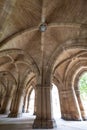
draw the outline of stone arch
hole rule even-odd
[[[48,63],[49,63],[48,67],[47,76],[48,78],[49,76],[54,74],[54,72],[52,72],[52,71],[55,61],[58,57],[64,50],[70,49],[73,48],[71,49],[79,48],[77,49],[82,49],[81,53],[77,54],[77,57],[85,53],[87,53],[87,50],[86,39],[74,39],[76,40],[68,41],[62,45],[58,47],[54,53],[53,54]],[[57,79],[60,81],[61,81],[61,85],[63,89],[64,84],[62,84],[62,81],[58,79],[60,79],[59,75]],[[66,59],[66,61],[68,60],[72,60],[70,59]],[[54,71],[56,67],[58,67],[57,65],[54,69]],[[72,58],[73,60],[74,55]],[[84,45],[81,44],[82,42],[83,44]],[[64,60],[63,62],[65,62]]]
[[[31,84],[27,90],[24,101],[24,104],[25,112],[29,112],[29,108],[30,104],[29,105],[30,100],[30,96],[33,89],[35,90],[35,89]],[[35,105],[34,106],[35,108]]]
[[[87,66],[87,60],[83,60],[79,62],[81,63],[80,64],[78,63],[73,66],[70,70],[71,71],[67,74],[66,81],[66,88],[70,90],[73,90],[74,92],[74,96],[75,94],[76,99],[75,99],[78,105],[80,113],[81,113],[81,116],[83,120],[86,120],[86,117],[83,105],[82,104],[81,98],[80,97],[80,93],[77,86],[73,86],[77,84],[74,83],[76,83],[76,79],[79,77],[76,75],[79,75],[81,71],[81,67],[84,68],[84,66]]]
[[[11,72],[9,71],[0,71],[0,75],[3,76],[10,75],[13,80],[15,85],[17,85],[17,82],[15,78]]]
[[[39,74],[39,70],[36,64],[32,58],[32,57],[27,54],[25,54],[27,53],[20,49],[6,49],[8,50],[4,50],[0,51],[0,57],[6,56],[10,58],[11,60],[12,63],[13,61],[14,65],[16,61],[14,60],[16,59],[11,59],[11,56],[12,54],[16,54],[19,55],[20,54],[25,56],[24,62],[29,66],[29,70],[27,71],[35,73],[35,74],[37,78]],[[17,92],[13,100],[13,104],[11,108],[12,111],[13,112],[8,115],[11,116],[17,116],[17,112],[15,115],[14,112],[15,107],[13,106],[19,105],[16,103],[18,102],[15,103],[16,96],[18,99],[19,100],[23,100],[18,98],[21,98],[17,96],[19,95],[20,95],[24,93],[23,87],[19,86],[21,87],[17,87],[16,93],[18,90],[18,94]],[[22,81],[20,85],[24,86],[23,85],[22,83],[24,82]],[[18,111],[19,111],[18,107],[17,110]],[[28,74],[27,72],[26,76]],[[26,78],[25,74],[24,75]],[[18,83],[17,84],[18,86]],[[14,107],[14,110],[13,108]]]
[[[36,87],[35,88],[36,84],[36,77],[34,73],[31,72],[33,71],[27,70],[21,83],[23,87],[21,88],[25,91],[24,104],[24,108],[25,110],[23,110],[28,112],[29,102],[29,100],[32,89],[35,89]],[[26,104],[26,100],[28,100],[28,103]],[[27,104],[27,110],[26,110],[26,106]]]
[[[1,108],[0,113],[7,113],[8,114],[10,110],[12,101],[16,88],[17,82],[15,78],[12,73],[11,73],[8,71],[0,71],[0,75],[1,81],[4,87],[5,87],[5,91],[6,91],[4,96],[2,100],[3,101],[2,104]],[[5,80],[6,79],[8,80]],[[5,82],[6,81],[8,82]]]
[[[74,90],[69,86],[71,84],[68,84],[67,86],[67,83],[64,84],[63,82],[63,84],[64,88],[62,89],[61,90],[61,94],[59,94],[63,96],[61,96],[62,98],[62,103],[63,105],[66,99],[66,105],[67,106],[63,106],[62,104],[62,108],[65,107],[65,110],[63,109],[61,109],[65,111],[63,111],[62,112],[62,118],[65,119],[73,120],[77,120],[81,119],[81,115],[80,114],[79,109],[76,104],[77,104],[76,102],[76,98]],[[60,46],[58,46],[58,47],[55,52],[54,52],[52,56],[48,62],[48,69],[47,73],[48,71],[47,77],[54,75],[55,75],[53,71],[55,68],[54,64],[59,55],[62,54],[62,53],[64,50],[73,49],[77,49],[75,48],[83,50],[81,52],[81,53],[78,54],[77,57],[81,57],[80,56],[85,54],[83,53],[87,53],[87,46],[86,41],[87,43],[86,39],[74,39],[70,41],[68,41],[65,43],[64,43]],[[73,108],[74,110],[74,114],[72,111],[71,105],[72,106],[71,104],[70,106],[71,102],[70,104],[71,100],[73,105],[74,103],[75,108]],[[65,78],[65,81],[69,79],[70,83],[71,83],[70,76],[72,76],[71,71],[70,73],[71,75],[68,76],[68,78]],[[58,80],[56,79],[59,83],[57,84],[61,83],[59,81],[59,79]],[[70,87],[70,89],[66,87],[68,86]],[[67,100],[68,97],[69,100]],[[71,60],[70,58],[69,60]],[[64,60],[63,62],[65,62]],[[59,78],[59,76],[57,77]],[[73,57],[72,58],[73,60]]]
[[[87,60],[85,61],[86,60],[82,60],[81,62],[80,60],[80,64],[78,63],[73,66],[69,71],[71,72],[69,73],[67,73],[66,80],[66,81],[69,81],[67,85],[66,83],[66,86],[71,86],[74,87],[70,84],[73,82],[73,78],[76,74],[76,71],[78,74],[78,69],[80,72],[79,68],[83,67],[81,66],[86,66],[87,65]],[[68,79],[69,79],[70,80],[68,80]]]
[[[40,71],[39,73],[39,69],[33,58],[28,54],[22,50],[20,49],[8,49],[0,51],[0,57],[6,56],[6,54],[8,58],[10,54],[15,54],[13,53],[17,54],[21,54],[25,56],[25,62],[28,64],[30,64],[28,65],[32,68],[32,72],[33,71],[37,74],[35,75],[39,75]]]
[[[17,84],[17,82],[14,76],[11,72],[7,71],[0,71],[0,79],[2,76],[3,79],[1,81],[4,87],[5,87],[5,92],[6,90],[5,95],[5,97],[10,98],[8,97],[13,98],[14,95],[16,91],[17,86],[16,88]],[[7,80],[7,83],[5,83],[4,78],[8,79]],[[9,100],[9,99],[8,98],[8,100]],[[11,102],[10,103],[11,105]],[[8,105],[8,104],[7,103],[7,105]],[[10,108],[10,105],[9,106]],[[4,109],[5,109],[5,108],[4,107]]]
[[[52,73],[54,66],[54,64],[59,55],[62,54],[63,51],[69,49],[77,49],[75,48],[81,49],[85,51],[87,50],[87,43],[86,45],[87,41],[84,37],[84,39],[82,38],[83,39],[78,38],[80,39],[75,39],[67,41],[64,43],[63,43],[59,46],[58,46],[56,50],[52,55],[49,60],[47,64],[48,69],[47,74],[48,72],[47,78],[49,74],[50,75]]]
[[[78,88],[78,83],[79,79],[81,76],[82,74],[83,76],[83,72],[84,74],[87,70],[87,66],[83,66],[83,67],[78,68],[78,70],[77,70],[73,80],[73,87]]]
[[[79,79],[83,73],[87,71],[87,62],[83,64],[85,65],[81,66],[83,67],[79,66],[79,67],[75,73],[73,79],[73,87],[74,87],[77,98],[79,105],[81,113],[82,118],[83,120],[87,120],[85,109],[80,95],[80,90],[78,85]]]
[[[34,81],[36,77],[35,72],[34,74],[31,70],[27,70],[24,75],[23,78],[22,82],[21,83],[23,87],[23,89],[27,89],[28,84],[30,87],[30,83],[31,85],[33,81],[34,83],[33,79]],[[31,76],[30,77],[30,75],[31,75]]]

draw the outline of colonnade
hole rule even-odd
[[[36,120],[35,118],[33,125],[33,128],[51,128],[56,127],[56,123],[53,117],[52,112],[52,96],[51,98],[52,91],[52,87],[48,85],[49,86],[43,86],[42,88],[40,84],[39,84],[37,85],[36,86],[35,93],[35,97],[34,112],[36,116]],[[82,104],[82,103],[79,90],[75,90],[74,88],[63,90],[59,89],[60,109],[61,107],[61,118],[65,119],[66,120],[86,120],[84,108]],[[6,94],[3,99],[1,108],[0,113],[7,114],[8,114],[8,117],[19,117],[21,116],[23,111],[23,106],[24,108],[24,112],[29,112],[29,101],[30,95],[26,95],[25,90],[23,89],[19,89],[18,91],[17,89],[13,95],[13,91],[8,95]]]

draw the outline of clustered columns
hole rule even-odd
[[[52,109],[51,104],[52,106],[51,101],[51,89],[50,85],[46,86],[48,85],[43,86],[40,84],[39,84],[35,87],[37,87],[36,91],[35,91],[37,96],[36,99],[36,111],[37,109],[36,114],[36,119],[34,121],[33,128],[51,128],[56,127],[55,121],[54,120],[52,116]]]
[[[74,89],[73,88],[69,89],[60,91],[60,102],[62,111],[61,109],[61,115],[63,119],[68,120],[81,120],[81,117],[79,108],[77,100]]]
[[[78,83],[80,78],[81,74],[85,71],[84,68],[79,71],[77,70],[78,73],[75,75],[74,82],[74,87],[77,98],[80,110],[82,118],[82,120],[87,120],[87,116],[85,111],[83,103],[81,99],[81,97],[79,85]]]
[[[0,108],[1,110],[2,99],[3,99],[2,95],[0,95]]]
[[[12,100],[13,96],[13,88],[10,93],[7,92],[3,98],[2,104],[0,112],[2,114],[9,114]]]
[[[86,114],[84,109],[82,101],[80,95],[80,90],[78,89],[75,90],[77,98],[79,104],[81,115],[83,120],[87,120]]]
[[[84,108],[80,95],[80,89],[78,85],[80,74],[83,72],[82,69],[79,69],[74,68],[69,74],[68,78],[66,78],[66,83],[62,90],[60,88],[60,97],[61,111],[62,109],[61,114],[63,119],[70,120],[87,120],[87,118]],[[76,67],[78,68],[78,66]]]
[[[42,54],[41,57],[42,55],[41,68],[41,75],[39,75],[39,76],[36,87],[35,93],[36,97],[35,101],[36,109],[36,119],[35,119],[33,124],[33,128],[45,128],[43,129],[47,128],[45,129],[49,128],[53,128],[57,126],[56,125],[54,118],[53,120],[52,111],[52,106],[51,102],[52,104],[51,97],[51,86],[52,88],[50,80],[51,75],[47,78],[49,79],[45,79],[47,75],[47,70],[44,58],[45,54],[44,47],[44,34],[47,29],[47,24],[44,22],[43,21],[39,28],[40,32],[42,33],[41,36],[42,34],[41,41],[41,50]],[[48,82],[45,81],[48,80]]]
[[[5,95],[3,101],[2,106],[0,112],[2,114],[8,114],[10,111],[10,107],[12,99],[12,97],[8,95]]]
[[[13,99],[12,103],[11,110],[10,114],[7,116],[12,117],[20,117],[22,115],[22,111],[24,98],[25,92],[23,88],[19,88],[16,92]]]
[[[62,118],[68,120],[87,120],[86,114],[84,109],[80,95],[80,89],[78,85],[80,75],[83,71],[84,70],[83,68],[85,67],[82,67],[80,68],[79,64],[74,64],[78,66],[71,67],[73,68],[71,69],[67,72],[66,78],[61,82],[63,82],[63,86],[61,87],[60,88],[60,96],[61,112]],[[85,65],[84,63],[83,65]]]

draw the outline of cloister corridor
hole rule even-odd
[[[8,129],[15,130],[21,130],[19,129],[23,130],[21,129],[28,130],[33,130],[32,127],[33,122],[36,117],[37,116],[33,115],[34,111],[34,101],[35,93],[33,89],[30,96],[30,102],[29,113],[22,113],[22,117],[16,118],[8,118],[8,115],[2,114],[0,114],[0,130],[10,130]],[[57,88],[53,83],[52,92],[52,97],[53,111],[53,115],[57,125],[57,127],[52,130],[56,130],[87,130],[87,122],[85,121],[66,121],[62,119],[61,120],[60,106],[59,97]],[[42,129],[42,130],[46,130],[46,129]],[[52,129],[48,129],[49,130],[50,130]]]
[[[0,130],[30,130],[34,129],[39,130],[45,129],[52,130],[87,130],[87,0],[0,0]]]
[[[27,114],[24,113],[21,118],[7,118],[7,115],[0,115],[0,130],[21,130],[19,129],[24,130],[33,130],[32,126],[35,116],[33,116],[29,114],[25,115]],[[83,121],[78,121],[80,122],[76,121],[67,121],[60,119],[56,119],[57,127],[53,129],[53,130],[87,130],[87,122]],[[45,129],[41,129],[41,128],[38,130],[47,130]],[[52,129],[46,129],[48,130],[52,130]],[[36,128],[35,130],[37,130]]]

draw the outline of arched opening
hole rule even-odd
[[[53,85],[52,88],[52,98],[53,112],[53,117],[56,118],[60,118],[61,116],[60,107],[59,94],[58,90],[55,84],[51,84]]]
[[[34,113],[34,109],[35,105],[34,102],[35,104],[35,90],[33,88],[30,93],[24,98],[26,98],[24,103],[22,113],[22,117],[25,117],[23,118],[27,117],[27,118],[31,116],[33,117]]]
[[[81,99],[83,103],[83,105],[87,116],[87,71],[83,72],[85,73],[82,73],[79,79],[78,86],[79,84],[80,91]]]
[[[35,90],[33,89],[30,95],[29,106],[29,114],[32,114],[33,116],[34,110],[34,106],[35,94]]]

